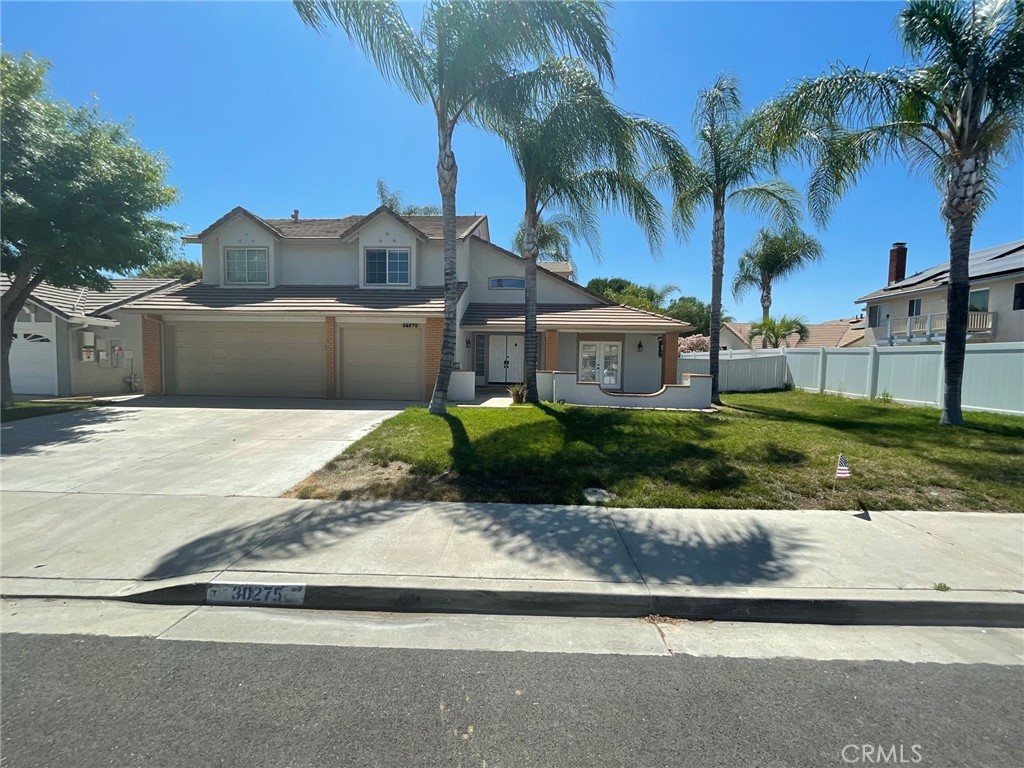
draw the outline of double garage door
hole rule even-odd
[[[169,383],[173,394],[293,397],[324,397],[326,383],[324,323],[212,323],[190,322],[171,325],[172,349]],[[422,366],[421,335],[417,328],[403,329],[392,325],[345,328],[340,333],[341,396],[350,399],[420,399],[423,391],[420,382]]]

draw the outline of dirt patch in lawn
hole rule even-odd
[[[305,499],[360,500],[392,498],[386,491],[392,487],[404,487],[412,480],[411,465],[400,461],[374,462],[362,454],[344,454],[329,462],[322,468],[286,492],[285,497]]]

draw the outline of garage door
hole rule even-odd
[[[173,349],[171,387],[174,394],[298,397],[323,397],[325,382],[323,325],[318,323],[205,323],[195,322],[178,324],[171,327]]]
[[[344,326],[341,336],[343,397],[350,399],[421,400],[423,396],[422,373],[423,364],[422,345],[422,334],[419,328],[404,328],[393,325],[375,326]]]
[[[12,391],[17,394],[58,395],[56,346],[55,333],[52,327],[42,326],[32,331],[25,331],[23,326],[16,326],[9,357]]]

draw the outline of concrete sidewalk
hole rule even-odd
[[[942,624],[1024,626],[1024,516],[970,513],[872,512],[870,521],[835,511],[635,510],[531,505],[377,502],[324,502],[252,497],[163,496],[5,491],[3,495],[2,591],[5,596],[101,597],[181,604],[203,604],[209,583],[306,584],[306,607],[357,609],[630,616],[657,614],[702,618],[849,623]]]

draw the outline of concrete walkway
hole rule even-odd
[[[1024,516],[974,513],[876,512],[868,520],[840,511],[627,510],[536,505],[321,502],[271,498],[3,491],[2,593],[6,596],[114,597],[201,605],[209,583],[306,584],[306,607],[632,616],[651,613],[678,616],[867,623],[962,624],[1024,626]]]

